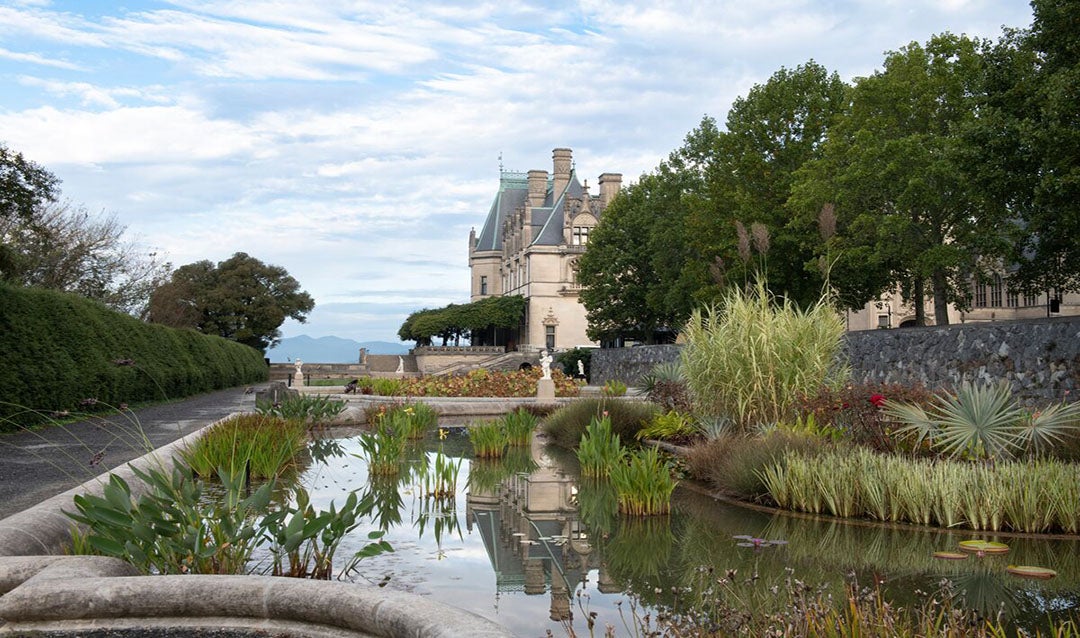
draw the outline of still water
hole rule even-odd
[[[594,617],[596,636],[611,624],[619,635],[633,635],[634,617],[658,610],[684,610],[709,588],[767,611],[781,599],[775,594],[796,580],[843,596],[845,581],[882,589],[897,605],[917,602],[921,592],[935,593],[946,579],[965,595],[967,604],[990,614],[1002,610],[1007,621],[1031,628],[1052,618],[1080,612],[1080,541],[1010,538],[941,531],[919,531],[808,520],[732,506],[691,489],[676,489],[671,516],[629,520],[617,514],[614,494],[604,485],[579,480],[574,457],[539,440],[529,449],[514,450],[499,463],[472,459],[468,439],[460,428],[441,441],[436,438],[415,446],[397,478],[370,480],[357,438],[324,439],[313,444],[313,461],[300,477],[315,507],[324,509],[353,490],[372,495],[377,506],[369,519],[344,541],[336,556],[341,563],[368,542],[367,532],[381,528],[395,552],[363,560],[349,579],[407,591],[466,609],[500,623],[523,637],[589,635],[588,618]],[[461,463],[455,499],[426,499],[419,479],[438,450]],[[1010,554],[952,562],[933,559],[934,551],[955,550],[959,541],[971,538],[999,539],[1010,544]],[[1005,573],[1009,563],[1056,569],[1058,576],[1050,581],[1024,580]]]

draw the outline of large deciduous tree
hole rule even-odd
[[[215,265],[207,260],[183,266],[176,270],[169,281],[156,289],[151,297],[149,317],[151,321],[177,327],[192,327],[206,334],[218,335],[264,351],[280,341],[280,327],[286,318],[292,318],[302,323],[314,306],[314,301],[282,267],[267,264],[239,251],[230,258]]]
[[[975,118],[974,98],[981,70],[980,43],[962,36],[944,34],[932,37],[925,46],[915,43],[887,55],[883,70],[856,82],[851,113],[832,128],[821,159],[809,163],[800,174],[795,198],[804,209],[816,212],[826,203],[834,203],[840,231],[847,230],[848,245],[861,246],[887,276],[883,288],[901,285],[915,304],[917,324],[925,323],[923,303],[928,288],[933,298],[936,324],[948,324],[948,303],[967,304],[971,276],[979,269],[979,259],[990,259],[1003,253],[1003,236],[996,231],[1001,221],[983,201],[962,167],[965,143],[958,134]]]

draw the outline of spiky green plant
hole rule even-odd
[[[606,397],[618,397],[625,396],[628,389],[627,384],[618,380],[608,380],[603,386],[601,390],[603,395]]]
[[[884,413],[902,424],[897,433],[915,440],[916,446],[926,443],[950,456],[972,458],[1011,457],[1022,451],[1038,454],[1046,452],[1080,427],[1080,404],[1055,404],[1041,410],[1029,411],[1015,404],[1008,381],[990,385],[965,382],[955,393],[941,393],[935,396],[928,408],[889,401],[884,402]]]
[[[626,451],[621,444],[620,437],[612,432],[612,426],[609,416],[605,414],[599,418],[593,418],[582,437],[576,452],[581,468],[582,477],[608,477],[613,467],[620,463],[626,455]]]
[[[678,481],[673,478],[671,465],[662,459],[659,451],[652,447],[630,453],[627,462],[615,465],[610,472],[610,479],[617,492],[620,512],[634,516],[647,516],[667,514],[670,512],[670,499]]]
[[[263,414],[267,414],[290,420],[298,420],[313,425],[328,423],[346,409],[346,402],[319,395],[298,395],[296,396],[287,396],[279,402],[259,401],[256,405],[256,411]]]
[[[500,422],[496,421],[471,424],[468,429],[468,437],[473,446],[475,456],[479,458],[498,458],[503,456],[504,451],[508,444],[507,434]]]
[[[816,393],[822,385],[837,385],[847,378],[847,368],[836,365],[846,325],[826,294],[804,311],[786,299],[778,300],[770,294],[764,280],[746,290],[736,287],[730,289],[721,306],[694,312],[683,333],[686,345],[682,353],[682,365],[695,405],[701,414],[730,418],[737,430],[748,431],[759,425],[774,423],[790,417],[800,398]]]
[[[654,439],[681,439],[697,435],[699,432],[694,419],[691,415],[672,410],[665,413],[657,415],[648,426],[639,431],[636,435],[637,440]]]

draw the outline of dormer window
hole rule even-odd
[[[590,227],[586,226],[574,226],[572,230],[572,245],[579,246],[587,245],[589,235]]]

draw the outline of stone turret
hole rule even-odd
[[[557,148],[553,150],[553,197],[557,199],[563,192],[569,183],[572,169],[572,150],[568,148]]]
[[[620,190],[621,186],[622,175],[618,173],[604,173],[599,176],[600,188],[600,198],[602,207],[606,207]]]

